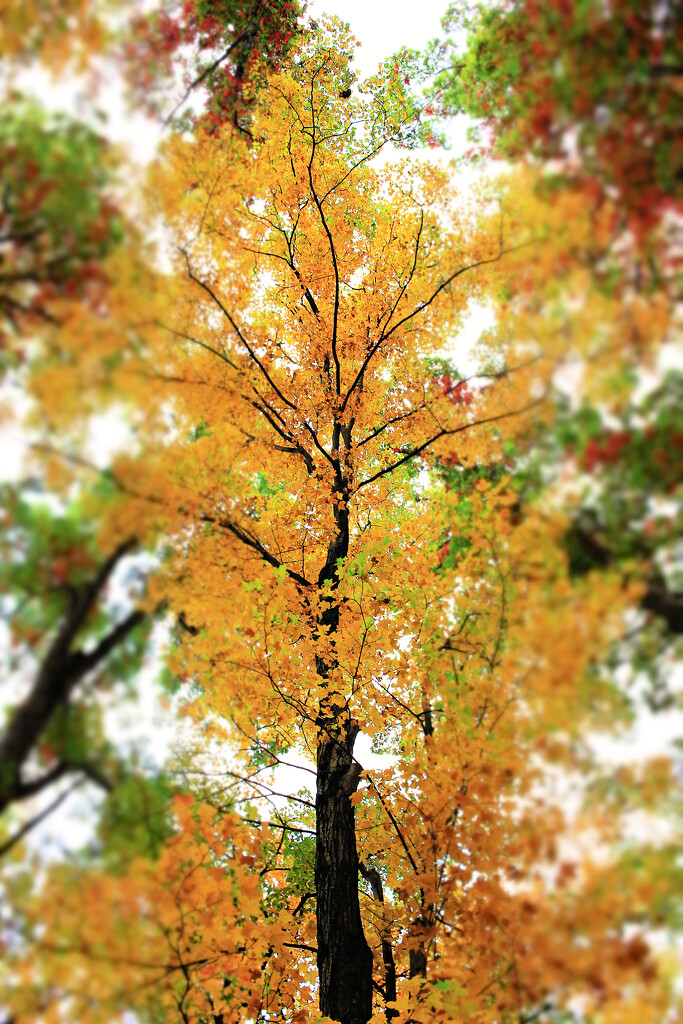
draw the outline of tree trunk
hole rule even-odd
[[[332,690],[321,704],[318,725],[320,729],[317,752],[316,834],[316,860],[315,865],[318,965],[320,990],[319,1001],[321,1013],[343,1024],[366,1024],[372,1015],[372,979],[373,957],[364,935],[360,912],[359,887],[359,859],[356,846],[355,813],[350,797],[357,787],[360,770],[353,758],[353,748],[360,726],[351,719],[344,697]],[[347,557],[349,543],[348,494],[339,468],[336,484],[344,499],[343,507],[335,506],[336,531],[328,549],[326,561],[318,577],[319,586],[331,582],[336,587],[338,562]],[[322,634],[334,638],[339,626],[339,606],[330,600],[317,622]],[[337,664],[333,655],[316,658],[318,675],[326,681]]]
[[[355,832],[355,812],[349,798],[357,787],[359,771],[352,758],[353,747],[359,726],[348,722],[345,712],[341,710],[320,721],[322,732],[317,755],[316,833],[317,838],[315,874],[317,905],[317,939],[321,1013],[343,1024],[366,1024],[372,1014],[372,953],[365,939],[360,914],[358,881],[359,865]]]

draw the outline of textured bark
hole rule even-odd
[[[355,812],[349,798],[357,787],[360,770],[353,758],[353,748],[360,726],[351,720],[343,696],[331,691],[321,705],[318,725],[320,730],[317,753],[316,835],[316,861],[315,865],[318,965],[320,990],[319,1001],[321,1013],[343,1024],[366,1024],[372,1015],[372,953],[366,941],[361,921],[358,880],[359,866],[355,829]],[[349,544],[348,489],[338,462],[335,485],[345,501],[342,507],[335,505],[335,533],[329,545],[325,564],[318,577],[319,586],[330,582],[336,588],[338,561],[347,557]],[[319,630],[333,639],[339,625],[339,607],[332,599],[318,619]],[[316,658],[318,674],[325,680],[336,666],[336,661]],[[336,426],[334,442],[338,447],[341,431]]]
[[[343,712],[321,721],[322,735],[318,747],[317,768],[316,827],[317,837],[315,874],[317,903],[317,939],[321,1013],[345,1024],[366,1024],[372,1014],[372,953],[366,941],[361,922],[358,885],[359,860],[356,845],[354,809],[349,798],[356,788],[359,773],[351,755],[359,726],[349,722]]]

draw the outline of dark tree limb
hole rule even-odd
[[[80,680],[104,661],[146,619],[146,613],[136,610],[115,627],[90,651],[72,650],[76,638],[118,563],[134,548],[136,541],[130,538],[118,546],[88,583],[78,589],[73,589],[71,603],[44,658],[28,696],[13,713],[0,741],[0,813],[15,799],[25,799],[32,787],[42,789],[47,784],[45,778],[35,783],[23,783],[22,774],[26,761],[58,709],[66,705],[73,689]],[[68,769],[57,766],[53,771],[61,774]]]
[[[259,554],[262,560],[269,564],[274,568],[280,568],[283,564],[256,538],[247,531],[230,520],[226,519],[220,519],[204,514],[201,521],[215,524],[231,533],[244,544]],[[303,588],[308,588],[312,585],[305,577],[291,569],[287,568],[287,575]]]
[[[383,994],[385,1002],[394,1002],[397,997],[397,977],[392,945],[389,931],[384,925],[380,933],[385,982],[382,994]],[[368,867],[360,860],[359,869],[362,876],[369,882],[375,901],[383,905],[384,899],[382,881],[378,871],[372,867]],[[388,1022],[400,1015],[395,1009],[387,1007],[385,1013]]]
[[[415,448],[403,455],[399,460],[377,472],[359,483],[357,490],[391,473],[396,469],[408,463],[420,455],[443,437],[453,436],[470,429],[496,422],[527,412],[543,403],[546,398],[545,394],[539,398],[518,409],[488,417],[450,429],[442,429]]]
[[[23,825],[22,827],[0,846],[0,858],[6,856],[16,844],[20,842],[24,837],[49,816],[78,788],[86,781],[84,776],[75,781],[72,785],[58,796],[39,813]]]
[[[664,619],[670,631],[676,635],[683,635],[683,592],[670,591],[652,584],[648,588],[641,602],[642,608]]]

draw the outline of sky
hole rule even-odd
[[[423,48],[427,43],[441,33],[441,19],[444,15],[448,0],[424,0],[420,2],[401,0],[394,2],[387,0],[310,0],[308,10],[310,17],[317,18],[324,14],[334,15],[349,23],[353,33],[362,45],[358,52],[357,64],[364,78],[376,73],[379,62],[405,46],[415,49]]]

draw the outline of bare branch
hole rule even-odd
[[[4,856],[31,831],[54,812],[70,795],[86,781],[84,776],[74,782],[69,788],[62,793],[37,815],[28,822],[23,825],[18,831],[0,846],[0,858]]]

